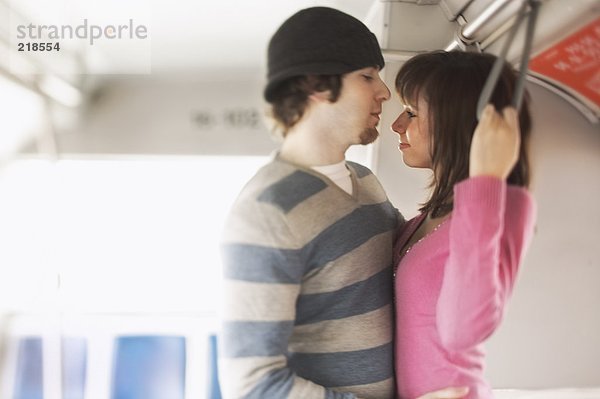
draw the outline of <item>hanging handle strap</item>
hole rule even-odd
[[[516,33],[524,18],[528,15],[528,19],[524,47],[522,54],[519,73],[512,102],[512,106],[518,110],[521,105],[525,85],[525,81],[531,50],[537,17],[541,0],[528,0],[523,2],[517,16],[517,19],[512,27],[506,40],[494,64],[480,95],[477,107],[477,118],[480,119],[483,110],[489,101],[495,88],[503,67],[508,50],[514,39]],[[530,8],[529,14],[527,11],[528,4]]]

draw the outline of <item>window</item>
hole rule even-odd
[[[61,160],[54,163],[38,160],[18,160],[0,170],[0,239],[3,249],[0,253],[0,311],[39,311],[50,310],[96,312],[215,312],[219,295],[220,260],[218,246],[223,222],[231,204],[244,184],[268,158],[264,157],[234,157],[156,158],[149,157],[123,160]]]

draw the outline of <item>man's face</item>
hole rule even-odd
[[[374,141],[379,135],[377,127],[382,109],[382,103],[390,98],[390,91],[380,77],[378,69],[373,66],[348,73],[342,76],[342,88],[340,96],[337,101],[333,104],[336,109],[337,131],[340,136],[340,140],[345,140],[350,144],[368,144]]]

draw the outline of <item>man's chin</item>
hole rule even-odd
[[[360,144],[365,145],[371,144],[373,142],[378,138],[379,134],[378,130],[375,128],[366,128],[360,136]]]

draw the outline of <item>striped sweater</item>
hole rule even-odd
[[[349,195],[326,177],[314,171],[275,158],[255,175],[245,187],[234,204],[225,227],[222,249],[224,268],[224,306],[221,342],[222,348],[219,368],[223,393],[226,398],[327,398],[392,398],[394,394],[392,332],[392,255],[394,232],[401,217],[388,200],[382,187],[370,170],[356,163],[347,162],[353,185],[353,195]]]

